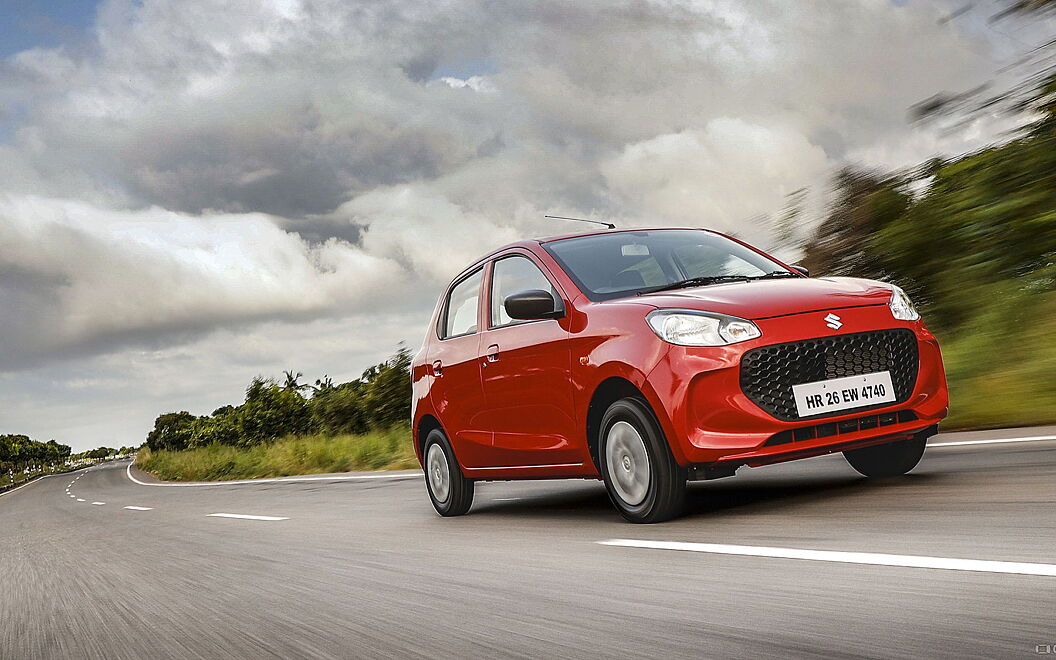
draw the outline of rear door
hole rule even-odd
[[[491,463],[495,466],[515,466],[577,464],[584,462],[584,450],[575,441],[578,430],[574,414],[570,373],[571,352],[567,320],[516,321],[506,315],[502,302],[510,294],[533,289],[549,290],[560,298],[561,293],[539,265],[528,254],[516,253],[497,258],[492,264],[489,284],[488,327],[481,335],[480,346],[482,353],[481,370],[485,401],[484,425],[494,431],[494,449]]]
[[[482,412],[485,407],[480,370],[480,329],[483,318],[482,291],[484,268],[480,267],[457,281],[448,290],[436,329],[438,339],[430,356],[430,366],[434,381],[430,395],[433,406],[451,442],[459,462],[468,467],[488,466],[492,447],[492,431],[486,427]]]

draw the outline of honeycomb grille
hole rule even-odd
[[[774,417],[790,421],[799,419],[792,389],[793,385],[884,371],[890,372],[897,401],[856,408],[860,410],[891,405],[905,401],[913,391],[918,369],[918,354],[916,338],[911,330],[893,329],[798,341],[751,349],[742,357],[740,379],[742,391],[755,403]],[[847,410],[810,416],[814,418],[845,414]]]

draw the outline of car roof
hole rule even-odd
[[[633,227],[612,229],[600,229],[582,232],[563,234],[540,238],[533,239],[532,242],[540,244],[550,242],[596,235],[623,233],[629,233],[645,231],[689,230],[714,232],[709,229],[701,227],[688,227],[684,226],[678,227],[664,226],[666,227],[648,226]]]
[[[464,276],[467,272],[471,271],[501,252],[514,248],[530,249],[546,243],[589,236],[646,231],[671,230],[685,230],[704,231],[715,234],[720,233],[710,229],[699,227],[654,227],[637,227],[610,229],[602,229],[521,240],[501,246],[480,257],[460,272],[454,279],[455,282]]]

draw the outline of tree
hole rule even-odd
[[[903,182],[894,175],[885,175],[848,167],[841,170],[834,177],[834,200],[825,218],[817,228],[805,251],[803,263],[814,275],[853,275],[863,277],[884,277],[883,265],[868,248],[867,239],[905,211],[910,201],[909,195],[903,191]]]
[[[299,379],[304,376],[302,372],[298,372],[294,373],[291,369],[284,372],[285,380],[283,387],[284,389],[296,391],[300,391],[311,386],[299,383]]]
[[[153,451],[164,450],[181,450],[189,447],[192,436],[191,429],[197,417],[185,411],[162,414],[156,419],[154,429],[147,435],[146,446]]]
[[[306,401],[296,388],[278,386],[273,382],[256,377],[247,389],[245,403],[241,406],[238,416],[239,444],[250,445],[289,435],[306,434],[310,428],[310,416]]]
[[[313,392],[318,393],[334,389],[335,385],[333,379],[328,375],[324,375],[322,379],[317,379],[312,387]]]
[[[372,426],[384,428],[409,420],[411,396],[410,383],[410,375],[411,353],[406,347],[401,346],[395,355],[387,361],[378,365],[365,373],[363,379],[366,383],[364,405],[369,414]]]
[[[309,402],[313,426],[318,431],[332,435],[364,433],[370,427],[370,417],[365,406],[364,397],[365,386],[362,381],[357,380],[328,388],[319,390]]]

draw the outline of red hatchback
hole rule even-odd
[[[814,278],[728,236],[698,228],[607,231],[516,243],[485,256],[455,277],[438,303],[423,346],[413,361],[413,425],[416,451],[425,471],[430,500],[442,516],[460,515],[470,510],[475,480],[602,478],[615,507],[631,522],[656,522],[678,515],[688,481],[731,476],[740,466],[758,466],[839,451],[865,477],[904,475],[919,462],[927,441],[947,413],[948,397],[939,346],[904,293],[889,283],[847,277]]]

